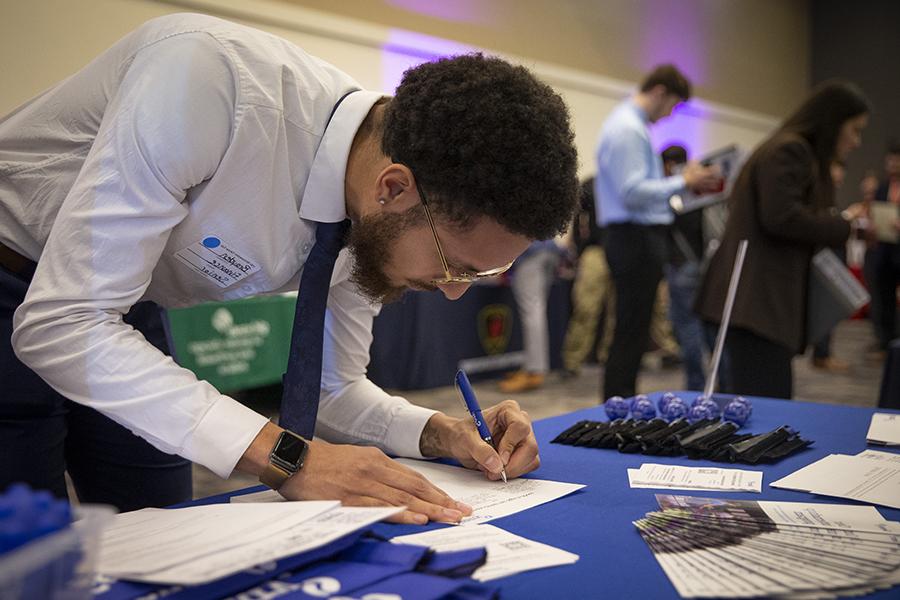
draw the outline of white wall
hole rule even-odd
[[[31,0],[4,7],[0,30],[0,114],[4,113],[80,68],[113,42],[146,19],[174,12],[205,12],[265,29],[292,41],[351,74],[366,88],[392,92],[405,68],[432,57],[468,51],[474,48],[408,31],[398,30],[267,0]],[[750,149],[778,124],[774,118],[696,99],[653,129],[654,142],[660,147],[675,141],[684,143],[695,156],[734,142]],[[505,56],[510,60],[526,65],[560,92],[570,107],[583,176],[593,173],[593,152],[599,127],[611,109],[631,92],[634,82],[614,80],[554,65],[531,61],[527,57]]]

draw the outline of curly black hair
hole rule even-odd
[[[462,227],[478,216],[488,216],[510,231],[534,239],[546,239],[565,231],[571,221],[578,200],[577,159],[567,108],[559,95],[524,68],[478,52],[425,63],[406,71],[393,99],[386,106],[383,125],[382,150],[386,156],[411,168],[435,212]]]

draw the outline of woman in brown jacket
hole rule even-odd
[[[861,143],[861,131],[867,125],[869,106],[862,92],[850,83],[834,81],[819,86],[784,124],[755,150],[742,169],[729,200],[730,212],[720,247],[712,259],[698,293],[695,309],[706,322],[719,323],[739,240],[748,239],[749,245],[726,339],[733,393],[790,399],[792,395],[792,357],[806,349],[806,321],[808,282],[812,254],[822,246],[838,246],[847,239],[857,206],[840,213],[836,208],[830,169],[831,161],[841,161]]]

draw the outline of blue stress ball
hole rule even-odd
[[[660,411],[662,415],[666,420],[673,421],[677,419],[687,417],[689,409],[685,402],[680,397],[674,397],[665,405],[665,409]]]
[[[718,419],[720,418],[722,413],[719,405],[714,401],[707,399],[699,403],[707,407],[709,416],[709,418]]]
[[[698,395],[690,402],[689,406],[692,407],[703,402],[710,401],[705,395],[701,394],[699,395]]]
[[[747,407],[748,411],[748,418],[752,411],[752,402],[748,399],[741,396],[736,396],[731,402],[738,402],[743,404]]]
[[[655,418],[657,413],[655,406],[646,396],[636,398],[632,405],[632,409],[631,410],[633,418],[637,420],[649,420]]]
[[[715,419],[719,418],[719,408],[712,403],[708,402],[696,402],[690,409],[687,417],[689,421],[693,423],[705,419]]]
[[[723,419],[735,423],[738,427],[742,427],[749,417],[751,410],[747,404],[732,399],[725,407],[723,413]]]
[[[627,417],[629,413],[629,402],[620,396],[613,396],[606,400],[604,404],[604,409],[609,419],[613,420]]]
[[[643,394],[638,394],[629,399],[629,408],[633,411],[635,404],[640,400],[648,400],[647,396]]]
[[[659,399],[657,404],[660,414],[665,414],[666,407],[671,400],[678,397],[671,392],[665,392]]]

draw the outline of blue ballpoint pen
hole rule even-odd
[[[491,433],[483,419],[482,411],[467,376],[464,371],[460,369],[457,373],[455,379],[455,383],[461,394],[465,403],[467,409],[474,421],[480,437],[493,448],[495,449]],[[501,468],[501,476],[504,483],[508,483],[505,468]]]

